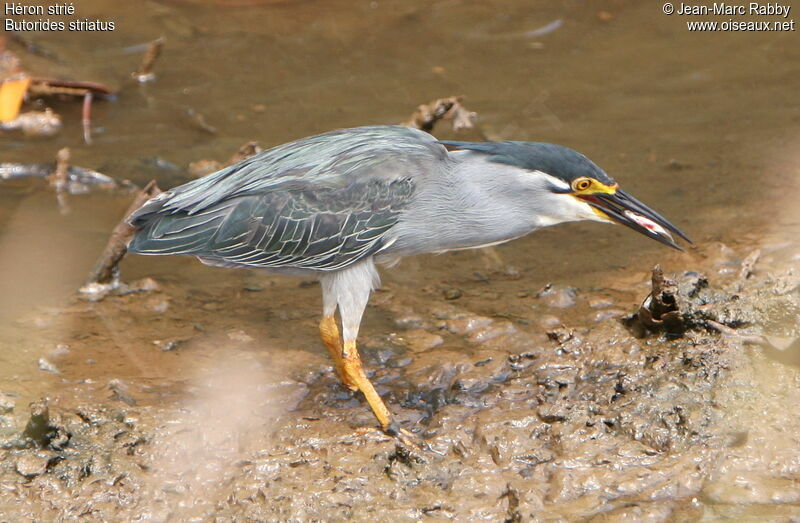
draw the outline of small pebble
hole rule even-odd
[[[40,358],[38,362],[38,368],[43,371],[50,372],[56,374],[60,374],[60,372],[55,365],[54,365],[45,358]]]
[[[431,333],[425,330],[419,329],[414,329],[394,336],[398,342],[415,352],[423,351],[440,345],[444,342],[443,338],[437,334]]]
[[[55,358],[63,356],[69,353],[69,346],[64,344],[57,344],[55,348],[49,353],[50,356]]]
[[[130,283],[129,286],[131,289],[135,289],[140,291],[151,292],[160,290],[160,284],[154,279],[150,277],[146,277]]]
[[[0,414],[7,414],[13,411],[15,407],[15,400],[7,394],[0,393]]]
[[[556,308],[566,308],[574,306],[576,303],[577,290],[575,288],[564,286],[549,285],[537,294],[537,298],[540,298],[546,306]]]
[[[398,316],[394,319],[394,327],[402,329],[416,329],[423,328],[426,323],[422,316],[416,313],[410,312],[409,313],[405,313]]]
[[[227,333],[228,338],[233,341],[244,342],[244,343],[254,341],[254,338],[242,330],[235,331],[231,331]]]
[[[463,292],[459,289],[450,287],[444,291],[444,296],[446,300],[455,300],[463,296]]]
[[[493,323],[492,319],[487,317],[474,315],[469,315],[456,319],[448,320],[445,324],[448,331],[452,333],[461,335],[470,333],[477,330],[487,328]]]
[[[135,406],[137,402],[135,398],[131,394],[130,388],[128,384],[118,379],[113,379],[109,381],[108,386],[112,393],[112,398],[123,402],[131,406]]]
[[[146,307],[151,310],[157,313],[163,313],[167,311],[169,307],[169,300],[164,298],[158,297],[152,297],[146,301]]]
[[[551,315],[545,315],[540,318],[539,322],[542,327],[547,328],[554,328],[560,326],[562,322],[557,316]]]
[[[178,340],[153,340],[153,344],[160,348],[164,352],[175,350],[178,346]]]
[[[594,298],[589,301],[589,305],[591,308],[598,309],[611,307],[614,303],[613,301],[607,298]]]
[[[48,458],[29,454],[24,454],[17,459],[16,466],[16,471],[21,475],[27,478],[38,476],[46,472],[48,462]]]
[[[469,341],[476,343],[483,343],[503,335],[512,334],[518,331],[510,321],[500,321],[489,325],[486,327],[475,330],[469,333],[468,337]]]
[[[608,309],[606,310],[599,311],[594,315],[593,320],[596,322],[600,322],[605,321],[611,319],[619,318],[625,315],[626,313],[625,311],[617,309]]]

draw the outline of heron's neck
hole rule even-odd
[[[525,194],[510,189],[516,185],[509,182],[509,177],[520,176],[519,170],[499,164],[473,160],[455,163],[441,176],[433,176],[420,181],[412,203],[396,228],[398,234],[396,249],[408,253],[433,252],[481,247],[505,242],[525,235],[542,226],[556,223],[537,213],[531,211],[530,199],[534,197],[529,186]],[[541,198],[551,197],[542,184]]]

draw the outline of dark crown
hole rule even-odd
[[[606,185],[612,185],[616,183],[604,171],[585,156],[570,148],[554,144],[537,142],[506,141],[502,142],[475,142],[439,141],[441,144],[462,149],[480,152],[489,155],[489,161],[516,166],[524,169],[541,171],[561,179],[568,183],[579,177],[591,177]]]

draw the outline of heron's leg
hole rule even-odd
[[[391,435],[397,435],[398,429],[391,413],[367,377],[362,365],[355,340],[349,340],[345,339],[342,356],[344,372],[363,394],[373,413],[379,422],[383,430]]]
[[[346,378],[344,383],[352,383],[364,396],[384,432],[397,437],[402,441],[411,443],[412,439],[409,433],[399,429],[390,412],[365,374],[357,348],[356,343],[362,317],[371,292],[379,283],[377,272],[371,257],[339,271],[330,273],[321,278],[323,297],[323,313],[325,318],[332,317],[338,306],[341,320],[343,343],[341,354],[342,370]]]
[[[337,374],[345,386],[354,391],[359,389],[356,383],[350,379],[349,375],[345,372],[343,360],[343,350],[338,327],[336,321],[335,316],[332,314],[323,316],[319,326],[321,339],[327,348],[334,362]]]

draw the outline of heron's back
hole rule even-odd
[[[153,255],[180,254],[194,255],[211,265],[298,269],[324,271],[337,270],[383,249],[387,243],[386,233],[393,227],[415,191],[415,179],[434,168],[439,168],[448,154],[428,133],[405,127],[377,126],[340,130],[306,138],[271,149],[205,177],[167,191],[149,201],[129,217],[130,223],[139,229],[129,246],[131,252]]]

